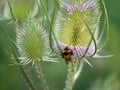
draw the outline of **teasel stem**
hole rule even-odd
[[[10,10],[11,15],[13,20],[15,20],[15,19],[12,9],[11,5],[9,0],[7,0],[8,5]]]
[[[49,90],[49,87],[44,76],[41,66],[39,60],[35,60],[35,62],[34,63],[37,74],[40,79],[42,83],[43,89],[45,90]]]
[[[49,8],[48,4],[48,0],[46,0],[47,11],[48,13],[48,8]]]
[[[26,72],[23,67],[24,66],[19,65],[19,68],[26,82],[29,86],[31,89],[32,90],[36,90],[36,88],[35,88],[33,83],[31,79],[29,78],[29,74],[28,76]],[[17,55],[13,46],[13,44],[9,36],[5,30],[3,30],[5,29],[0,26],[0,29],[6,37],[6,39],[7,39],[10,46],[10,48],[13,54],[15,59],[17,62],[18,63],[19,63],[19,59],[18,59]]]
[[[74,84],[81,73],[83,68],[84,63],[83,65],[83,60],[81,60],[78,66],[78,69],[74,76],[74,82],[73,80]]]
[[[52,34],[53,36],[53,37],[57,46],[59,49],[60,51],[61,49],[61,47],[60,47],[57,39],[53,30],[53,22],[55,17],[56,11],[58,7],[55,5],[52,15],[52,17],[50,25],[50,41],[49,39],[50,43],[50,46],[53,51],[54,51],[53,46],[52,48],[52,43],[53,39],[52,41]],[[57,1],[54,3],[57,4]]]
[[[38,4],[39,8],[40,8],[40,2],[45,12],[46,17],[48,20],[49,25],[50,24],[50,20],[49,16],[47,12],[47,8],[46,8],[44,3],[43,0],[38,0],[38,2],[39,6]]]
[[[56,43],[58,48],[61,50],[60,46],[59,45],[55,35],[53,31],[53,25],[52,27],[53,23],[54,20],[53,19],[55,15],[54,15],[56,11],[57,7],[57,6],[54,7],[52,19],[50,20],[49,16],[47,12],[47,8],[46,8],[44,3],[43,0],[38,0],[38,2],[39,6],[38,4],[39,8],[40,8],[40,2],[45,12],[46,17],[48,21],[49,30],[50,34],[50,41],[49,39],[50,43],[50,46],[53,51],[54,51],[53,47],[52,46],[52,39],[51,41],[52,37],[53,34],[53,37]],[[56,1],[55,3],[57,3]]]
[[[81,73],[83,67],[83,63],[82,59],[80,63],[77,58],[76,61],[73,65],[73,63],[69,63],[68,65],[68,69],[67,78],[65,84],[65,88],[62,90],[72,90],[78,77]]]
[[[61,49],[59,45],[54,32],[53,31],[53,23],[55,15],[57,8],[57,6],[55,6],[53,11],[52,18],[50,26],[50,41],[49,39],[51,48],[54,52],[54,50],[52,46],[52,34],[54,38],[56,44],[60,51]]]
[[[50,36],[49,40],[51,49],[54,51],[53,47],[52,46],[52,39],[51,41],[52,37],[52,32],[51,32],[53,28],[52,26],[53,24],[54,17],[55,15],[54,14],[56,10],[56,7],[55,7],[52,14],[52,17],[50,25]]]

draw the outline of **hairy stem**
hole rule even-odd
[[[36,90],[34,86],[32,81],[27,74],[24,69],[23,66],[19,65],[19,68],[25,80],[31,89],[32,90]],[[13,54],[15,59],[17,62],[18,63],[19,63],[19,59],[18,59],[17,55],[13,46],[13,44],[9,36],[5,30],[1,27],[0,28],[0,29],[6,37],[10,46],[10,48]]]
[[[38,76],[41,80],[42,84],[44,90],[49,90],[49,87],[47,83],[43,73],[42,70],[40,63],[38,60],[35,60],[35,64],[34,62],[35,66],[35,68]]]
[[[73,80],[74,84],[81,73],[83,68],[83,63],[82,59],[79,65],[78,64],[78,69],[74,76],[74,82]]]
[[[65,85],[66,83],[64,90],[72,90],[72,89],[74,86],[77,79],[80,74],[81,70],[82,72],[83,63],[82,61],[80,65],[78,61],[77,60],[75,64],[71,63],[68,64],[68,70],[66,82]]]

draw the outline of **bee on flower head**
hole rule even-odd
[[[62,56],[65,60],[66,64],[69,64],[67,63],[72,62],[74,65],[75,61],[72,59],[73,51],[72,50],[67,47],[69,46],[67,46],[63,49],[65,50],[62,50],[61,54]]]
[[[56,19],[55,30],[54,30],[56,37],[57,42],[58,40],[56,47],[58,44],[58,48],[57,50],[55,46],[55,48],[58,54],[62,54],[61,55],[65,60],[66,63],[72,62],[73,63],[79,58],[87,58],[93,56],[96,52],[97,48],[96,47],[97,35],[96,28],[98,19],[95,17],[99,16],[99,8],[97,8],[98,4],[97,5],[97,1],[93,0],[86,0],[83,2],[78,3],[72,2],[71,3],[65,2],[61,3],[61,7],[59,15],[58,13],[58,18]]]

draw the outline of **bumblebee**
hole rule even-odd
[[[69,62],[70,62],[74,63],[74,59],[73,61],[71,56],[73,55],[73,51],[71,50],[67,47],[61,52],[62,59],[63,58],[64,58],[67,65]]]

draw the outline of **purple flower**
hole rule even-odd
[[[89,9],[92,8],[90,9],[95,9],[96,8],[96,4],[94,0],[90,1],[84,2],[80,4],[69,4],[65,3],[63,4],[63,8],[67,10],[68,14],[68,15],[72,15],[74,11],[75,10],[79,10],[81,12],[85,12]]]
[[[54,49],[57,54],[61,54],[61,51],[62,50],[63,51],[67,46],[71,51],[72,49],[73,55],[70,56],[72,56],[72,60],[75,60],[77,57],[80,58],[83,56],[86,58],[93,55],[95,51],[95,47],[93,43],[89,46],[88,51],[87,48],[88,47],[82,46],[77,46],[79,45],[73,46],[68,46],[63,43],[60,43],[60,45],[61,50],[60,49],[56,46]],[[87,52],[85,51],[87,50]],[[85,54],[85,52],[86,52],[86,53]]]
[[[95,9],[96,8],[96,4],[95,1],[89,1],[84,3],[83,3],[79,6],[81,6],[81,10],[79,11],[84,12],[88,9],[91,8],[91,9]]]
[[[97,32],[95,30],[98,30],[95,27],[99,25],[95,22],[98,22],[98,19],[95,17],[98,17],[99,13],[99,9],[95,7],[97,7],[98,6],[96,2],[93,0],[88,0],[90,1],[83,2],[79,3],[81,2],[76,3],[78,2],[64,3],[62,3],[61,11],[58,16],[58,19],[56,19],[55,30],[56,38],[58,41],[57,45],[54,48],[56,53],[61,55],[61,53],[66,52],[64,56],[62,53],[62,57],[67,61],[70,61],[74,63],[72,60],[76,60],[78,58],[87,58],[94,55],[96,51],[96,44],[97,36],[96,38]],[[96,32],[94,33],[93,33],[94,31]],[[68,52],[66,51],[68,50]],[[66,49],[67,47],[67,50]]]
[[[79,8],[78,5],[74,4],[70,4],[64,3],[63,7],[68,11],[68,15],[74,14],[73,13],[73,11]]]

